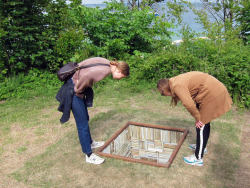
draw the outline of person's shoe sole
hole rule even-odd
[[[193,162],[191,163],[185,160],[187,159],[183,158],[184,162],[187,164],[195,166],[201,166],[199,167],[203,166],[203,163],[197,163]]]
[[[203,164],[195,163],[191,163],[187,162],[184,160],[185,163],[191,165],[195,166],[199,166],[199,167],[203,166]]]
[[[84,160],[88,163],[93,164],[101,164],[106,160],[102,158],[101,158],[98,156],[94,154],[91,154],[91,155],[89,158],[86,154],[86,160]]]
[[[98,162],[88,161],[86,160],[87,163],[94,164],[102,164],[105,160]]]

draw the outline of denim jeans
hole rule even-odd
[[[92,140],[89,128],[89,122],[88,124],[89,118],[88,111],[86,106],[86,102],[85,99],[81,99],[81,98],[75,95],[73,96],[72,105],[72,110],[76,123],[77,128],[78,130],[78,134],[82,150],[84,153],[88,154],[92,153],[91,146]]]

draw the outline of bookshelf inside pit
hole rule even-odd
[[[188,130],[179,128],[148,124],[132,122],[128,122],[113,135],[97,153],[100,155],[124,160],[133,162],[137,162],[162,167],[169,167],[177,154],[178,150],[188,134]]]

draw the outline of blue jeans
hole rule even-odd
[[[92,140],[89,128],[89,122],[88,124],[89,118],[88,111],[86,106],[86,102],[85,99],[81,99],[81,98],[75,95],[73,96],[72,105],[72,110],[76,123],[77,128],[78,130],[78,134],[81,146],[83,152],[87,154],[91,154],[92,153],[91,146]]]

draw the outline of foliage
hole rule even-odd
[[[11,75],[9,74],[17,73],[21,70],[22,71],[27,71],[31,67],[36,67],[42,63],[42,61],[33,61],[34,56],[42,57],[42,53],[40,49],[42,38],[42,34],[45,30],[45,22],[43,14],[44,8],[48,2],[48,0],[37,0],[33,1],[29,0],[25,1],[26,2],[15,0],[3,0],[0,4],[0,22],[1,20],[0,29],[1,33],[0,38],[1,49],[0,62],[0,71],[4,74]]]
[[[164,0],[125,0],[125,1],[129,7],[133,8],[131,9],[138,8],[144,8],[146,6],[150,6],[155,3],[163,1]],[[124,3],[124,0],[121,0],[122,3]]]
[[[30,1],[25,3],[15,0],[5,2],[1,4],[1,15],[0,32],[1,44],[0,48],[1,52],[0,59],[0,79],[3,79],[4,75],[18,74],[20,72],[26,72],[32,67],[44,69],[49,68],[53,71],[57,70],[61,65],[69,61],[79,61],[90,56],[114,56],[118,58],[124,57],[128,54],[132,54],[134,50],[151,51],[155,49],[160,45],[165,45],[170,33],[166,29],[172,26],[166,22],[163,22],[162,18],[155,18],[153,14],[149,14],[151,8],[147,7],[141,11],[136,9],[131,11],[125,6],[115,1],[107,4],[107,8],[101,10],[97,8],[92,9],[82,6],[80,0],[72,0],[69,5],[63,0],[56,0]]]
[[[62,83],[59,80],[55,74],[51,74],[50,72],[46,71],[40,71],[37,69],[31,69],[28,73],[28,74],[21,73],[17,76],[13,76],[8,78],[3,79],[5,81],[0,83],[0,100],[14,99],[21,98],[30,98],[40,96],[55,95],[56,92]]]
[[[238,40],[240,32],[245,39],[248,33],[247,28],[248,12],[246,8],[249,2],[241,2],[242,6],[240,7],[238,2],[230,1],[218,1],[215,3],[204,3],[205,5],[204,9],[199,10],[194,8],[192,4],[188,4],[192,9],[194,13],[198,16],[198,22],[202,25],[204,30],[203,35],[205,40],[198,40],[194,38],[200,34],[191,31],[191,30],[188,26],[183,28],[182,37],[184,42],[178,50],[184,50],[184,53],[190,53],[199,59],[201,66],[196,68],[199,70],[210,73],[223,82],[227,87],[233,98],[235,103],[236,103],[241,107],[245,106],[249,109],[249,79],[249,46],[245,46],[239,38]],[[234,16],[238,15],[238,19],[241,23],[240,28],[237,24]],[[215,21],[209,18],[208,12],[212,13],[215,17]]]
[[[177,23],[180,24],[181,24],[183,20],[182,15],[183,13],[187,12],[187,10],[185,6],[185,5],[187,2],[183,0],[174,0],[172,1],[167,1],[167,5],[169,10],[168,9],[168,14],[167,16],[170,21],[171,18],[172,23],[175,23],[176,18],[177,19]]]
[[[250,20],[250,1],[246,0],[242,0],[241,2],[241,6],[238,9],[236,17],[237,15],[237,21],[240,23],[241,27],[241,33],[242,37],[247,44],[248,44],[248,43],[250,39],[250,24],[249,26]]]
[[[27,98],[41,95],[54,94],[61,84],[55,75],[43,70],[54,72],[64,63],[71,61],[78,61],[95,56],[101,56],[110,59],[114,57],[127,61],[131,68],[131,76],[121,83],[131,92],[139,92],[138,85],[147,85],[146,82],[155,83],[162,77],[171,77],[186,72],[194,70],[206,72],[214,76],[226,85],[235,103],[240,107],[249,107],[249,71],[249,46],[244,44],[238,37],[241,29],[241,33],[245,38],[249,36],[248,20],[249,14],[247,1],[237,10],[238,20],[241,24],[240,28],[233,27],[225,29],[225,22],[212,22],[208,19],[208,15],[203,12],[196,11],[199,17],[199,22],[204,25],[205,32],[203,33],[206,37],[202,39],[196,38],[199,34],[191,30],[189,26],[184,25],[181,30],[183,42],[179,46],[169,44],[170,36],[168,29],[173,26],[161,17],[155,17],[151,12],[151,8],[146,6],[139,10],[135,8],[131,10],[123,4],[116,1],[107,4],[105,9],[83,7],[80,0],[73,0],[67,5],[65,0],[45,1],[33,1],[27,4],[13,0],[1,3],[0,16],[1,20],[0,25],[0,81],[0,100],[6,100],[14,98]],[[185,10],[184,1],[176,3],[168,3],[171,9],[169,13],[181,23],[181,15]],[[101,90],[104,85],[113,84],[110,78],[96,84],[94,89]],[[35,11],[37,15],[29,15]]]
[[[208,11],[217,21],[223,21],[224,23],[229,22],[230,27],[232,27],[235,20],[235,15],[236,11],[239,6],[239,2],[241,1],[227,0],[208,1],[199,0],[204,4],[204,9]]]
[[[184,42],[178,46],[174,45],[149,55],[147,54],[138,53],[130,58],[130,65],[135,68],[136,75],[131,78],[137,85],[139,80],[144,79],[150,82],[157,82],[161,77],[169,78],[185,72],[194,71],[199,71],[206,72],[215,77],[225,84],[235,103],[239,107],[250,107],[250,98],[249,94],[250,86],[250,70],[249,66],[250,62],[250,53],[249,46],[245,46],[240,39],[225,40],[217,38],[218,39],[202,39],[184,40]],[[137,62],[136,64],[132,62]]]
[[[66,0],[56,0],[54,1],[50,1],[46,7],[45,6],[45,11],[46,13],[44,15],[46,23],[46,31],[42,33],[43,35],[43,41],[41,41],[41,47],[43,51],[44,59],[45,59],[43,64],[45,68],[49,68],[53,70],[59,67],[58,62],[61,62],[62,60],[61,54],[56,52],[55,47],[59,39],[60,39],[60,35],[67,27],[67,17],[68,7],[66,3]]]
[[[1,52],[0,59],[0,81],[7,75],[8,76],[22,72],[27,72],[32,68],[44,69],[49,68],[53,71],[58,69],[62,64],[69,61],[80,49],[82,53],[82,42],[85,38],[85,34],[82,28],[76,27],[68,22],[68,13],[69,7],[66,2],[66,0],[56,0],[28,1],[24,2],[15,0],[5,1],[0,4],[0,48]],[[75,0],[71,2],[70,6],[79,5],[79,1]]]
[[[72,1],[68,6],[65,0],[57,0],[55,1],[51,1],[46,8],[47,15],[46,18],[48,25],[46,32],[44,37],[43,49],[45,50],[45,57],[47,64],[45,65],[51,69],[49,70],[55,71],[64,64],[72,60],[70,59],[80,52],[81,54],[84,48],[83,43],[86,37],[86,35],[83,29],[76,26],[70,22],[69,11],[71,9],[70,7],[76,6],[81,3],[77,0]]]
[[[225,0],[220,0],[213,2],[205,1],[201,0],[204,8],[200,10],[196,10],[194,6],[190,2],[188,6],[192,8],[194,13],[198,15],[199,19],[198,20],[208,32],[207,34],[211,34],[212,30],[214,36],[235,36],[237,35],[245,40],[246,44],[249,39],[249,10],[250,2],[247,0],[237,1],[229,0],[223,1]],[[213,19],[210,19],[212,15]]]
[[[146,6],[150,6],[151,7],[154,3],[158,3],[163,1],[165,0],[142,0],[141,2],[138,0],[137,5],[138,3],[138,8],[144,8]],[[135,3],[131,3],[133,8],[134,6],[135,8]],[[136,2],[135,0],[134,2]]]
[[[115,1],[111,3],[108,3],[106,8],[102,9],[83,7],[85,6],[78,6],[72,10],[72,14],[71,17],[74,18],[74,22],[80,26],[83,26],[86,33],[87,33],[90,40],[89,43],[97,49],[96,53],[90,55],[110,57],[123,58],[128,54],[132,54],[135,50],[143,52],[150,52],[156,49],[160,46],[166,45],[170,34],[170,33],[166,30],[172,26],[168,23],[163,21],[161,17],[156,17],[152,14],[150,14],[151,9],[148,7],[140,11],[136,9],[131,11],[128,7],[124,6],[124,4]]]
[[[210,52],[208,59],[209,63],[209,67],[207,69],[208,72],[213,75],[224,83],[227,87],[234,101],[240,108],[245,106],[249,108],[250,106],[250,97],[249,93],[250,87],[250,70],[249,66],[250,60],[250,50],[249,46],[244,46],[242,42],[233,40],[231,41],[227,41],[223,43],[223,46],[215,48],[213,46],[213,53]]]
[[[199,59],[192,54],[187,52],[187,50],[185,54],[184,52],[175,47],[169,47],[171,48],[164,49],[161,51],[155,53],[145,58],[145,57],[139,54],[138,54],[134,56],[129,60],[139,62],[145,62],[142,64],[137,63],[136,66],[137,64],[136,70],[138,71],[136,75],[135,80],[139,80],[144,79],[148,81],[154,82],[156,83],[159,79],[164,77],[167,78],[175,76],[182,73],[187,72],[191,70],[197,70]]]

